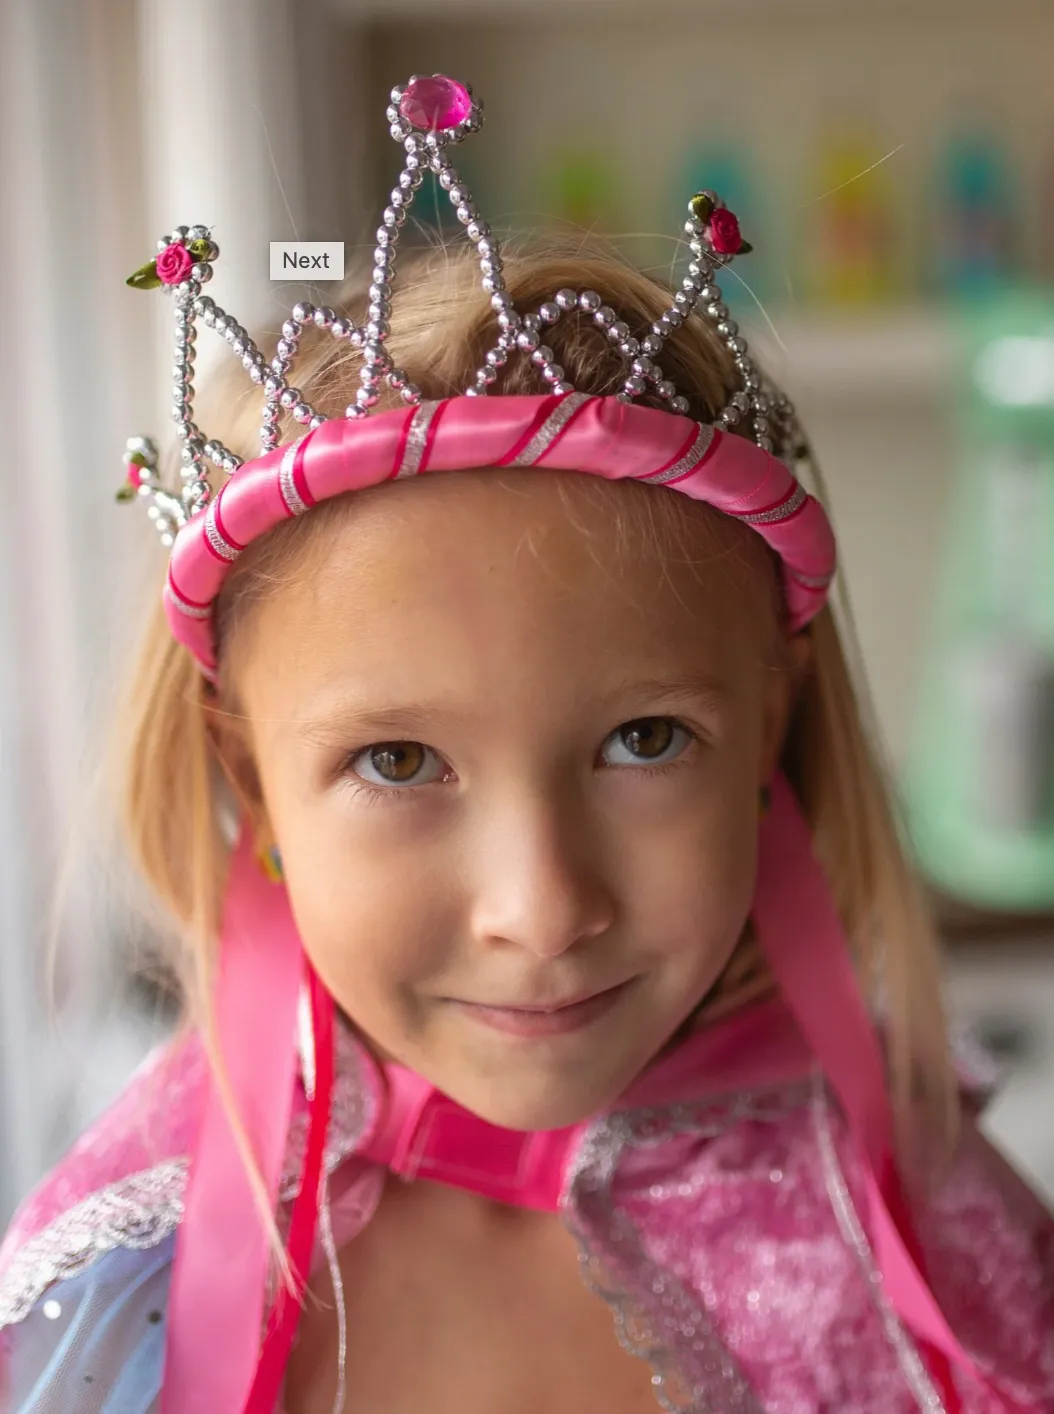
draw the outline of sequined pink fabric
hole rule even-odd
[[[822,1410],[883,1414],[942,1408],[913,1344],[883,1299],[860,1215],[867,1211],[862,1167],[823,1085],[808,1082],[765,1093],[742,1094],[686,1110],[672,1127],[668,1115],[634,1123],[618,1141],[621,1156],[608,1193],[579,1192],[579,1222],[588,1248],[609,1263],[621,1222],[623,1246],[634,1252],[617,1284],[660,1338],[691,1389],[707,1386],[716,1409],[804,1414]],[[958,1159],[931,1206],[917,1214],[934,1284],[954,1330],[983,1369],[993,1371],[1024,1411],[1054,1410],[1054,1281],[1050,1217],[972,1129],[964,1137]],[[969,1414],[995,1414],[1005,1406],[960,1378],[962,1401]],[[660,1125],[662,1138],[647,1138],[647,1123]]]
[[[612,1307],[619,1339],[653,1364],[665,1407],[691,1414],[717,1410],[724,1414],[893,1414],[940,1409],[917,1351],[884,1299],[870,1253],[863,1169],[840,1113],[786,1017],[770,1006],[757,1011],[753,1026],[732,1018],[723,1045],[719,1026],[703,1073],[667,1069],[661,1095],[643,1079],[626,1098],[626,1107],[597,1118],[585,1132],[569,1172],[562,1214],[583,1247],[585,1277]],[[1019,1414],[1054,1412],[1054,1225],[1039,1203],[970,1125],[951,1169],[917,1217],[932,1284],[952,1327],[983,1370],[995,1372]],[[18,1255],[60,1229],[67,1208],[144,1166],[163,1164],[184,1152],[204,1070],[202,1052],[193,1041],[170,1051],[136,1077],[116,1107],[26,1204],[5,1244],[0,1269],[0,1303],[9,1302]],[[369,1219],[379,1194],[379,1170],[351,1154],[368,1133],[376,1098],[373,1072],[352,1037],[344,1035],[338,1056],[339,1081],[331,1137],[334,1230],[338,1243],[347,1242]],[[966,1414],[999,1414],[1007,1407],[959,1377]],[[286,1169],[295,1174],[303,1126],[295,1127]]]

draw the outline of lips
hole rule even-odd
[[[535,1003],[465,1003],[489,1010],[508,1011],[517,1011],[535,1014],[549,1014],[581,1005],[616,989],[621,983],[609,988],[597,989],[563,1000]]]
[[[523,1037],[540,1037],[562,1035],[582,1030],[606,1015],[619,1001],[630,983],[626,982],[599,992],[590,993],[581,998],[560,1003],[507,1006],[494,1006],[463,1002],[453,1004],[468,1017],[493,1029]]]

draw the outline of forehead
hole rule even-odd
[[[351,674],[358,682],[373,677],[406,694],[430,678],[481,686],[496,672],[532,680],[549,673],[565,687],[635,668],[667,671],[687,663],[733,678],[744,661],[756,662],[774,628],[772,572],[762,542],[707,507],[680,501],[676,493],[568,473],[479,471],[444,473],[406,484],[389,484],[324,507],[324,521],[250,615],[236,676],[248,699],[337,685]]]

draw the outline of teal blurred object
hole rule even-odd
[[[942,289],[957,296],[975,297],[991,294],[1010,279],[1017,238],[1015,194],[1008,157],[994,139],[982,133],[960,133],[947,144],[939,171],[937,187],[940,208],[937,239],[938,279]]]
[[[424,228],[426,232],[441,233],[448,237],[458,233],[459,227],[457,217],[446,192],[440,186],[434,173],[429,170],[425,172],[423,180],[414,198],[411,214],[415,227]],[[419,228],[417,234],[422,234]]]
[[[1042,911],[1054,905],[1054,295],[1050,291],[1020,290],[973,306],[962,317],[966,358],[959,411],[961,458],[942,561],[930,650],[922,677],[922,697],[906,779],[907,818],[922,871],[949,894],[975,906],[1011,911]]]
[[[421,184],[415,194],[408,223],[403,236],[405,243],[414,245],[445,243],[461,236],[464,228],[459,221],[447,191],[441,187],[435,174],[430,170],[425,170]],[[456,163],[464,183],[471,191],[478,186],[478,173],[472,159],[459,155]]]

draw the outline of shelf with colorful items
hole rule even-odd
[[[663,186],[667,192],[717,189],[757,241],[759,252],[725,279],[723,294],[734,316],[765,354],[769,368],[809,394],[918,400],[946,398],[955,373],[963,311],[991,299],[1022,279],[1054,273],[1054,157],[1051,163],[1049,213],[1042,213],[1044,191],[1024,181],[1009,141],[1002,141],[995,127],[972,114],[951,118],[927,171],[907,181],[887,159],[896,155],[859,114],[833,114],[817,129],[794,186],[779,199],[761,156],[739,138],[709,136],[691,143]],[[631,214],[617,209],[618,175],[599,149],[593,158],[578,150],[554,155],[548,166],[544,207],[587,229],[614,230],[633,223]],[[665,276],[677,267],[665,245],[627,251]]]
[[[923,192],[913,194],[905,182],[893,178],[882,147],[865,124],[845,118],[831,122],[818,142],[803,188],[817,195],[768,214],[774,239],[750,277],[758,291],[794,290],[794,304],[770,300],[766,310],[743,289],[738,292],[739,319],[750,329],[776,375],[784,369],[803,393],[854,398],[947,399],[956,374],[963,310],[992,298],[1023,274],[1028,265],[1021,195],[1007,154],[990,133],[967,127],[951,131]]]

